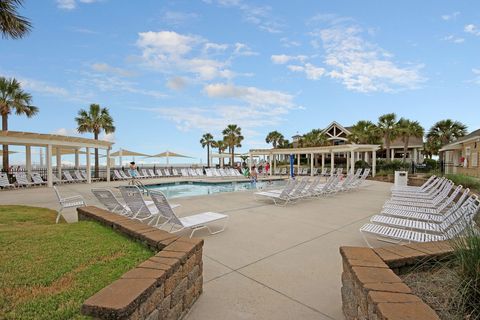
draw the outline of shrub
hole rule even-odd
[[[460,280],[458,294],[458,299],[459,307],[463,312],[465,319],[480,319],[480,236],[475,226],[472,226],[467,228],[463,236],[452,240],[451,243],[454,250],[454,258],[458,265],[458,275]]]
[[[480,179],[461,174],[447,174],[446,177],[454,182],[455,184],[465,186],[463,187],[473,189],[477,190],[480,190]]]
[[[363,169],[372,167],[367,163],[368,162],[362,160],[359,160],[355,162],[355,168],[361,168]]]
[[[429,158],[425,159],[424,160],[424,164],[426,164],[427,168],[427,170],[437,170],[439,167],[439,163],[438,161],[433,159],[427,159]]]

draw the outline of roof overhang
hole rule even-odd
[[[34,133],[30,132],[4,131],[0,131],[0,144],[32,146],[46,146],[50,145],[53,147],[70,148],[75,149],[87,147],[89,148],[110,149],[114,143],[108,141],[91,139],[79,137],[67,136],[51,134]]]
[[[248,152],[253,156],[258,155],[263,155],[284,154],[282,155],[291,154],[326,154],[334,152],[334,153],[351,152],[369,152],[376,151],[380,149],[380,145],[358,144],[348,144],[344,145],[327,146],[319,147],[298,148],[272,149],[252,149]]]

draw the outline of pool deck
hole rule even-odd
[[[196,235],[205,239],[204,252],[204,292],[185,319],[344,319],[341,309],[341,299],[340,295],[342,264],[338,248],[342,245],[367,246],[358,230],[371,215],[379,212],[385,200],[389,197],[391,184],[369,180],[359,190],[330,197],[304,201],[285,207],[277,207],[268,202],[254,201],[252,191],[236,192],[186,198],[178,198],[173,201],[182,205],[177,211],[182,216],[205,211],[215,211],[230,215],[229,225],[225,232],[211,236],[206,231],[199,231]],[[54,191],[45,187],[0,192],[0,203],[32,205],[57,209],[57,204]],[[120,182],[107,183],[62,185],[59,189],[64,196],[82,194],[90,205],[99,205],[89,191],[93,187],[113,187],[123,184]],[[167,179],[149,180],[153,183],[178,181],[180,179]],[[67,220],[76,221],[76,213],[72,210],[67,216]]]

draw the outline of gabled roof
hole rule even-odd
[[[480,139],[480,129],[478,129],[465,136],[460,138],[453,142],[444,146],[440,149],[440,151],[444,151],[449,150],[458,149],[458,145],[464,142],[470,141],[471,140]]]
[[[331,128],[335,126],[346,133],[347,135],[352,133],[345,127],[344,127],[337,122],[335,121],[332,122],[332,123],[325,128],[322,132],[324,133],[328,132]]]

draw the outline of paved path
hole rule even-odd
[[[267,202],[255,202],[251,192],[226,193],[207,196],[175,199],[181,206],[178,211],[182,216],[204,211],[224,212],[230,216],[229,226],[225,232],[211,236],[201,230],[196,236],[205,237],[204,256],[204,292],[187,316],[187,320],[206,319],[342,319],[340,290],[342,265],[338,249],[341,245],[366,246],[358,230],[371,214],[378,213],[389,194],[390,184],[368,180],[367,185],[356,191],[325,198],[305,201],[286,207],[276,207]],[[56,208],[55,194],[45,187],[31,190],[20,190],[0,192],[0,204],[25,204]],[[96,204],[89,191],[89,185],[64,185],[59,188],[64,195],[83,194],[89,204]],[[73,211],[67,218],[72,221],[77,219]]]

